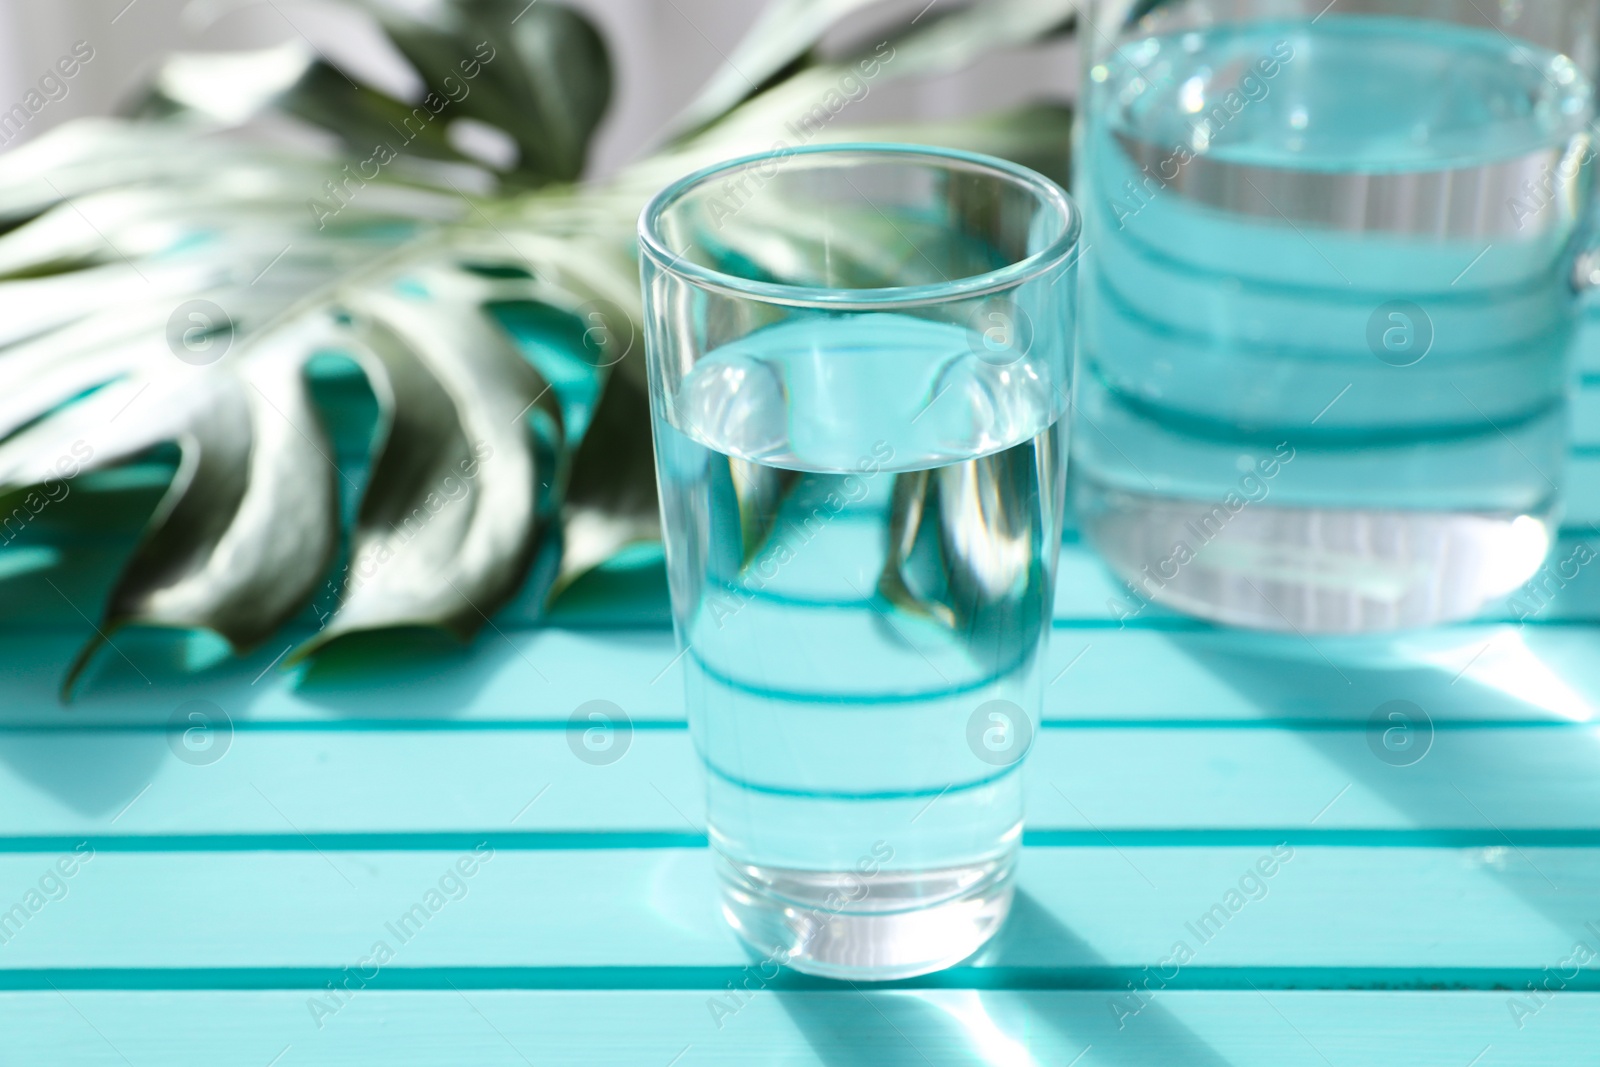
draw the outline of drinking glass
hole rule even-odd
[[[1574,249],[1590,203],[1598,6],[1589,0],[1494,3],[1478,0],[1098,0],[1084,16],[1085,77],[1074,180],[1085,217],[1083,357],[1073,495],[1081,526],[1128,588],[1107,609],[1124,620],[1158,603],[1214,620],[1279,630],[1366,631],[1471,616],[1536,573],[1559,526],[1570,339],[1575,323]]]
[[[641,216],[647,357],[667,562],[692,738],[708,772],[708,831],[720,874],[723,912],[736,931],[765,958],[814,974],[867,979],[900,978],[944,967],[974,952],[998,927],[1008,910],[1022,817],[1020,765],[1038,724],[1062,514],[1075,311],[1074,249],[1080,225],[1064,191],[1038,174],[998,159],[923,147],[847,145],[780,150],[715,166],[672,184]]]

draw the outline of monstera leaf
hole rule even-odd
[[[599,185],[575,185],[610,93],[611,68],[600,36],[581,15],[552,2],[363,0],[425,88],[406,101],[351,80],[301,43],[246,54],[175,56],[125,119],[75,122],[0,158],[0,498],[32,499],[63,479],[153,456],[171,456],[172,479],[108,597],[92,639],[66,674],[66,689],[121,626],[140,625],[215,632],[243,653],[318,602],[316,631],[285,660],[293,663],[352,633],[425,626],[468,639],[521,589],[536,559],[552,556],[543,592],[551,597],[631,543],[658,537],[633,231],[638,212],[654,190],[703,164],[771,146],[772,131],[803,119],[871,54],[881,80],[959,69],[989,47],[1024,44],[1056,31],[1075,7],[1064,0],[1000,0],[927,13],[865,47],[822,62],[813,47],[833,20],[869,5],[851,0],[779,0],[708,88],[671,146]],[[1070,118],[1061,106],[1037,105],[999,116],[920,126],[813,128],[811,140],[924,140],[1008,156],[1062,173]],[[377,404],[367,459],[339,461],[313,387],[329,358],[360,375]],[[740,59],[765,83],[730,89]],[[789,225],[782,239],[804,249],[805,228]]]
[[[804,63],[838,20],[855,13],[888,6],[881,0],[774,0],[763,11],[754,28],[678,120],[681,130],[697,131],[722,118],[742,102],[781,84],[787,92],[769,97],[767,111],[786,99],[799,101],[794,115],[805,115],[858,64],[871,55],[892,78],[960,70],[990,50],[1033,43],[1065,29],[1079,10],[1079,0],[980,0],[961,5],[933,0],[902,25],[891,26],[878,41],[892,45],[888,64],[876,43],[859,47],[828,63]],[[773,84],[787,70],[791,77]]]

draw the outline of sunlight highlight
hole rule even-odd
[[[1564,680],[1559,672],[1528,647],[1521,629],[1510,626],[1497,627],[1489,642],[1421,652],[1419,658],[1458,679],[1494,689],[1527,704],[1555,714],[1573,722],[1589,722],[1595,719],[1595,708],[1584,695]]]
[[[927,1002],[934,1005],[959,1022],[980,1062],[993,1067],[1041,1067],[1040,1061],[1034,1057],[1028,1047],[1008,1034],[995,1023],[983,1002],[981,992],[976,990],[956,991],[951,990],[929,997]]]

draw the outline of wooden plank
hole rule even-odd
[[[54,631],[8,634],[0,664],[0,725],[164,724],[187,699],[211,700],[235,721],[314,722],[335,720],[490,721],[562,721],[588,699],[612,700],[637,721],[682,721],[681,663],[670,630],[490,630],[472,646],[414,645],[395,637],[360,655],[331,656],[288,676],[272,667],[290,641],[236,661],[216,641],[150,632],[119,634],[115,643],[126,659],[108,650],[69,709],[56,696],[60,673],[78,646],[74,636]],[[1600,629],[1569,626],[1480,625],[1349,638],[1307,638],[1188,626],[1172,630],[1057,626],[1049,648],[1045,713],[1048,721],[1367,720],[1379,706],[1397,698],[1417,703],[1434,721],[1585,722],[1595,720],[1600,693]]]
[[[1593,525],[1600,522],[1600,455],[1591,444],[1571,453],[1562,478],[1562,489],[1566,504],[1564,524],[1569,530],[1588,532]]]
[[[496,850],[463,877],[447,881],[467,851],[355,852],[307,848],[298,852],[97,853],[65,879],[66,895],[44,902],[4,943],[0,987],[47,991],[51,982],[111,988],[305,985],[317,988],[387,944],[393,967],[411,969],[439,989],[468,970],[496,986],[611,984],[631,988],[673,987],[685,968],[723,969],[731,976],[751,960],[717,913],[711,858],[705,849]],[[936,979],[935,984],[1119,988],[1126,973],[1170,959],[1181,941],[1192,955],[1168,984],[1172,988],[1520,988],[1567,958],[1580,940],[1600,950],[1600,850],[1589,848],[1407,848],[1088,846],[1026,849],[1013,921],[978,961]],[[48,852],[0,855],[0,902],[23,901],[61,859]],[[1600,990],[1600,969],[1584,969],[1570,988]],[[404,928],[395,924],[424,905],[428,910]]]
[[[36,849],[86,836],[101,849],[247,848],[249,842],[211,840],[248,834],[257,847],[302,847],[301,834],[315,837],[321,847],[403,848],[430,844],[430,835],[487,836],[499,847],[515,847],[528,835],[648,833],[702,834],[704,779],[685,729],[637,729],[619,761],[600,767],[576,759],[564,729],[409,730],[239,729],[217,761],[197,766],[178,760],[164,731],[92,730],[13,731],[0,735],[0,850]],[[1377,758],[1367,729],[1097,728],[1045,728],[1025,768],[1029,840],[1098,843],[1103,832],[1119,842],[1227,843],[1246,830],[1253,840],[1287,838],[1304,843],[1498,845],[1508,833],[1519,844],[1600,844],[1600,726],[1440,729],[1417,764],[1397,767]]]
[[[225,1063],[293,1067],[378,1063],[400,1066],[448,1063],[517,1067],[529,1064],[641,1067],[769,1064],[784,1067],[881,1067],[886,1064],[1115,1067],[1179,1063],[1201,1067],[1321,1067],[1356,1063],[1380,1067],[1463,1067],[1478,1057],[1487,1065],[1593,1063],[1593,1034],[1600,1029],[1600,995],[1560,993],[1518,1031],[1506,1007],[1509,994],[1167,992],[1118,1031],[1105,993],[1056,991],[758,992],[718,1029],[705,1005],[712,991],[588,992],[451,991],[431,993],[368,990],[356,994],[317,1030],[302,992],[222,993],[137,993],[85,992],[0,995],[0,1017],[11,1062],[204,1067]]]
[[[316,1028],[302,991],[190,993],[57,992],[0,995],[0,1017],[10,1063],[206,1067],[222,1063],[292,1067],[378,1062],[402,1067],[455,1063],[492,1067],[525,1067],[529,1064],[640,1067],[771,1064],[783,1067],[881,1067],[886,1064],[1115,1067],[1181,1063],[1201,1067],[1328,1067],[1328,1063],[1397,1067],[1463,1067],[1479,1056],[1485,1067],[1593,1062],[1593,1034],[1600,1029],[1600,995],[1561,992],[1517,1030],[1506,1006],[1509,994],[1254,992],[1166,992],[1118,1030],[1105,992],[954,990],[757,992],[717,1028],[706,1005],[713,991],[530,992],[461,989],[439,993],[363,990]]]
[[[1571,416],[1573,431],[1572,444],[1576,450],[1585,450],[1589,446],[1600,444],[1600,374],[1591,371],[1580,378],[1580,388],[1573,393]]]

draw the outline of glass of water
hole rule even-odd
[[[1127,586],[1107,610],[1126,619],[1157,603],[1212,619],[1263,628],[1342,632],[1409,626],[1469,616],[1526,581],[1543,562],[1559,523],[1566,422],[1567,354],[1576,314],[1573,250],[1590,202],[1598,6],[1590,0],[1497,3],[1469,0],[1096,0],[1082,32],[1086,76],[1074,189],[1085,214],[1083,357],[1073,496],[1082,527]]]
[[[647,353],[666,554],[692,737],[708,771],[708,821],[727,920],[765,959],[811,973],[855,979],[895,979],[936,970],[970,955],[998,929],[1009,908],[1022,817],[1021,760],[1037,730],[1063,508],[1079,221],[1064,192],[1039,174],[1000,160],[924,147],[846,145],[775,151],[695,173],[657,195],[641,217]]]

